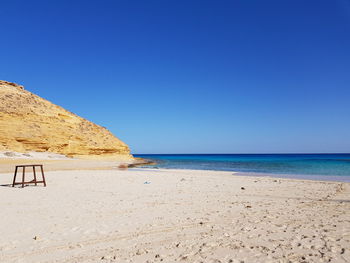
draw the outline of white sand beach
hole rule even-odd
[[[237,176],[230,172],[148,169],[135,168],[127,170],[110,169],[104,170],[56,170],[46,172],[47,187],[37,186],[30,186],[23,188],[13,188],[6,185],[12,181],[12,172],[3,171],[0,175],[0,205],[1,209],[0,262],[182,262],[350,262],[350,183],[344,183]]]

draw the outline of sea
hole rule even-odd
[[[134,154],[135,157],[139,157],[154,161],[156,165],[144,166],[149,168],[182,169],[229,171],[236,172],[235,175],[244,175],[263,176],[318,180],[335,181],[350,182],[350,154],[345,154],[340,154]]]

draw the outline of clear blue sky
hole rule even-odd
[[[1,54],[0,79],[16,82],[24,85],[29,90],[75,113],[107,128],[130,146],[133,153],[280,153],[303,152],[350,152],[350,0],[266,0],[194,1],[188,0],[130,1],[73,1],[33,1],[2,0],[0,4],[0,50]]]

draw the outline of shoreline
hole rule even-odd
[[[118,161],[102,160],[72,159],[74,158],[41,159],[31,158],[0,158],[0,173],[10,173],[14,171],[15,165],[38,163],[43,164],[45,171],[76,170],[118,170],[133,169],[156,170],[178,170],[197,171],[226,172],[236,176],[260,177],[286,179],[291,179],[315,181],[338,182],[350,183],[350,176],[322,175],[292,174],[279,174],[267,173],[245,172],[226,170],[189,169],[185,168],[175,168],[153,167],[151,166],[157,164],[152,160],[137,157],[132,160],[127,161],[123,160]]]
[[[145,157],[158,156],[157,154],[153,155],[137,155],[130,159],[125,159],[125,156],[121,156],[120,160],[100,159],[72,158],[59,154],[50,152],[33,152],[23,153],[7,151],[0,151],[0,172],[12,172],[15,165],[37,163],[45,165],[45,170],[51,171],[56,170],[84,170],[99,169],[103,170],[114,169],[130,169],[134,168],[151,169],[167,169],[190,170],[217,171],[231,172],[238,176],[268,177],[273,178],[285,178],[306,180],[319,181],[350,182],[350,175],[332,175],[282,172],[250,172],[233,170],[232,168],[224,170],[225,168],[220,167],[220,163],[208,169],[202,167],[194,168],[180,167],[162,167],[161,160],[154,159]],[[263,155],[274,156],[277,154],[248,154],[247,155],[261,156]],[[206,155],[215,155],[220,156],[224,154],[203,154]],[[295,156],[304,155],[306,154],[294,154]],[[176,154],[167,154],[170,156],[176,156]],[[196,156],[196,154],[187,154],[190,156]],[[311,156],[316,154],[307,154]],[[350,155],[345,153],[342,155]],[[279,154],[283,156],[287,154]],[[329,155],[325,153],[324,156]],[[181,156],[185,154],[178,154]],[[230,155],[234,154],[225,154]]]
[[[168,169],[191,169],[219,171],[228,171],[250,176],[266,176],[278,178],[296,178],[312,180],[322,180],[331,181],[350,182],[350,154],[345,153],[339,154],[331,154],[325,153],[323,154],[172,154],[136,155],[137,157],[148,158],[157,162],[156,167]]]
[[[143,169],[166,170],[179,170],[198,171],[202,171],[223,172],[227,172],[231,173],[236,176],[260,177],[272,178],[287,179],[307,180],[312,181],[339,182],[350,183],[350,175],[348,176],[326,175],[319,175],[297,174],[283,174],[263,173],[249,172],[245,172],[226,170],[217,170],[201,169],[173,168],[166,168],[162,167],[162,168],[143,167],[139,167],[139,169]]]

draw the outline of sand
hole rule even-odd
[[[141,159],[137,158],[129,160],[112,161],[110,160],[91,160],[85,159],[69,158],[63,155],[59,154],[44,152],[36,152],[22,153],[6,151],[0,151],[0,173],[13,172],[15,165],[34,164],[43,164],[46,171],[79,170],[83,169],[96,170],[117,169],[121,165],[134,164],[141,163],[141,164],[146,162]]]
[[[69,170],[61,163],[65,169],[55,169],[46,172],[47,187],[33,186],[23,188],[14,188],[6,186],[12,179],[12,172],[1,172],[0,177],[0,205],[1,211],[0,262],[178,262],[350,262],[350,183],[345,183],[238,176],[231,172],[150,169],[135,168],[127,170],[110,169],[94,170]]]

